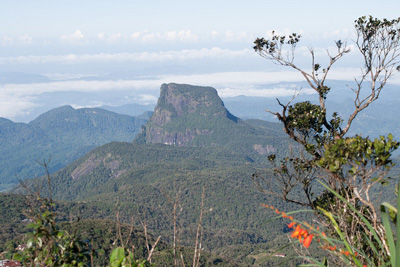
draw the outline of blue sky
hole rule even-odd
[[[125,104],[130,102],[143,103],[156,102],[161,82],[177,82],[215,86],[222,97],[241,95],[264,96],[278,96],[292,93],[292,89],[285,90],[273,88],[272,83],[301,81],[301,77],[262,59],[252,51],[252,43],[256,37],[266,36],[272,30],[284,33],[298,32],[304,34],[298,50],[297,63],[302,66],[309,66],[308,47],[313,45],[319,57],[325,57],[326,48],[332,47],[334,40],[345,39],[351,46],[353,35],[353,22],[358,16],[370,14],[379,18],[396,18],[400,9],[400,2],[391,0],[371,1],[294,1],[290,0],[276,1],[227,1],[223,0],[183,1],[156,1],[152,0],[142,1],[96,1],[2,0],[0,17],[0,73],[20,72],[47,76],[49,81],[32,81],[24,79],[0,82],[0,116],[15,120],[26,121],[36,108],[45,106],[49,109],[56,105],[69,104],[76,107]],[[360,63],[355,54],[350,54],[337,65],[337,72],[330,78],[350,81]],[[93,99],[78,103],[71,99],[43,102],[44,96],[64,92],[93,92]],[[100,97],[101,93],[115,92],[115,99],[108,101]]]

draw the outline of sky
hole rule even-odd
[[[0,12],[0,116],[15,121],[29,121],[40,112],[62,105],[71,105],[75,107],[117,106],[132,103],[149,104],[157,102],[160,85],[166,82],[185,83],[215,87],[222,98],[242,95],[272,97],[293,94],[292,83],[303,81],[300,74],[273,64],[257,55],[252,48],[254,40],[258,37],[270,36],[272,30],[282,33],[300,32],[303,36],[296,53],[296,64],[305,68],[310,67],[309,47],[314,47],[318,61],[325,62],[327,49],[332,51],[335,40],[345,40],[352,49],[351,53],[338,63],[329,79],[350,80],[358,73],[361,62],[354,48],[354,20],[364,14],[380,18],[397,18],[400,2],[392,0],[336,1],[313,0],[249,1],[204,0],[200,1],[156,0],[137,1],[133,0],[98,1],[78,0],[63,1],[45,0],[2,0]],[[275,85],[282,82],[289,83],[287,88]],[[399,78],[394,77],[393,82],[400,84]]]

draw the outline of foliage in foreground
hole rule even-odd
[[[360,17],[355,22],[356,39],[355,43],[364,61],[360,76],[355,78],[355,86],[350,88],[354,93],[354,111],[346,118],[341,118],[336,111],[329,118],[326,107],[326,100],[331,90],[327,78],[333,65],[351,50],[348,45],[340,40],[335,42],[336,52],[328,51],[328,62],[325,66],[317,62],[314,50],[310,48],[312,68],[308,73],[294,63],[295,48],[302,37],[295,33],[288,36],[281,36],[272,31],[272,39],[257,38],[254,49],[263,57],[280,65],[290,67],[301,73],[309,85],[317,94],[317,105],[309,101],[283,104],[277,100],[283,112],[274,112],[267,110],[281,121],[288,136],[299,145],[294,156],[284,157],[269,156],[279,187],[273,186],[270,178],[257,174],[253,175],[255,184],[265,193],[277,196],[286,201],[309,207],[314,213],[320,224],[324,227],[331,238],[341,240],[348,248],[343,252],[346,257],[353,257],[354,260],[346,263],[360,265],[360,261],[355,256],[355,252],[370,265],[381,265],[394,258],[393,244],[390,240],[392,235],[386,219],[384,209],[379,210],[376,196],[371,193],[381,185],[388,184],[388,172],[394,165],[390,157],[400,144],[390,135],[373,140],[357,135],[348,137],[349,130],[355,118],[372,103],[377,100],[386,84],[395,71],[400,69],[399,63],[400,49],[400,18],[391,20],[381,20],[371,17]],[[294,233],[304,245],[308,245],[313,235],[299,226]],[[317,179],[328,185],[322,192],[316,183]],[[303,198],[299,198],[295,193],[299,189],[303,194]],[[383,216],[381,221],[380,212]]]
[[[381,215],[381,219],[385,235],[384,239],[380,239],[378,234],[366,217],[355,207],[339,194],[324,184],[322,185],[334,195],[345,205],[356,214],[358,220],[363,221],[374,238],[367,241],[370,250],[358,249],[347,242],[346,237],[339,227],[338,221],[343,220],[330,212],[319,207],[319,209],[332,225],[336,235],[328,235],[318,226],[312,225],[304,221],[298,221],[292,216],[294,212],[285,213],[272,206],[263,204],[267,208],[272,209],[275,213],[280,214],[277,218],[281,217],[291,221],[287,227],[293,229],[290,235],[293,238],[303,247],[308,249],[313,241],[316,240],[318,248],[326,252],[325,257],[321,258],[316,257],[312,254],[308,256],[304,254],[299,256],[309,263],[300,266],[317,266],[321,267],[328,266],[328,258],[337,264],[360,267],[369,266],[400,266],[400,218],[397,214],[400,207],[400,194],[397,198],[397,208],[389,203],[385,202],[380,205]],[[381,254],[385,249],[385,242],[390,250],[390,254]],[[298,212],[307,212],[305,211],[295,211]],[[394,233],[392,228],[395,229]]]
[[[27,227],[32,230],[26,234],[26,247],[13,255],[13,259],[20,261],[25,266],[58,266],[69,267],[76,266],[81,267],[90,266],[94,266],[94,254],[96,253],[88,240],[82,240],[79,236],[72,234],[65,230],[61,229],[60,223],[56,221],[55,203],[53,201],[52,196],[50,176],[46,162],[42,162],[47,174],[48,192],[48,196],[42,196],[40,190],[33,190],[23,183],[22,185],[26,191],[27,207],[25,214],[30,222]],[[115,248],[110,255],[109,266],[116,267],[140,267],[151,266],[151,254],[155,248],[153,247],[148,258],[144,260],[136,260],[133,253],[134,245],[131,250],[126,248],[130,240],[130,237],[133,231],[133,226],[132,226],[126,242],[122,241],[121,227],[118,222],[119,238],[114,243],[122,245]],[[150,245],[147,245],[148,250]]]

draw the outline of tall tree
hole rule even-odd
[[[271,154],[269,158],[273,167],[274,178],[257,174],[253,174],[253,180],[263,192],[277,196],[284,200],[312,208],[318,213],[317,207],[322,207],[341,218],[339,227],[346,235],[346,240],[355,247],[368,250],[366,238],[373,240],[373,236],[362,221],[330,192],[317,189],[314,180],[319,179],[345,198],[348,202],[362,211],[379,234],[379,238],[385,240],[385,235],[372,194],[375,187],[386,182],[388,172],[394,164],[390,158],[392,153],[400,145],[390,135],[373,140],[359,135],[349,136],[349,130],[356,116],[373,102],[377,100],[386,84],[396,70],[399,70],[400,40],[400,18],[391,20],[381,20],[368,16],[355,20],[356,46],[364,61],[359,78],[355,77],[355,85],[351,89],[354,93],[354,110],[345,118],[340,117],[336,111],[328,117],[326,106],[326,101],[332,88],[327,85],[330,72],[335,63],[351,51],[346,42],[335,41],[336,51],[333,55],[328,50],[327,55],[329,60],[325,67],[318,63],[313,48],[309,49],[311,60],[311,69],[307,71],[295,64],[295,50],[302,36],[295,33],[287,36],[278,35],[273,31],[271,39],[256,38],[254,49],[259,55],[279,65],[286,66],[299,72],[317,94],[318,100],[315,105],[309,101],[292,104],[294,98],[288,103],[284,104],[277,100],[283,110],[277,112],[268,110],[282,122],[284,130],[292,140],[298,144],[291,156],[281,158]],[[302,198],[297,197],[299,188],[303,194]],[[383,253],[389,254],[387,246]]]

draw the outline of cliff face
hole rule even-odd
[[[162,85],[158,102],[153,114],[148,122],[142,129],[135,141],[146,143],[161,143],[171,145],[184,146],[190,144],[198,135],[209,135],[213,133],[220,123],[236,123],[240,120],[231,114],[226,109],[222,101],[214,88],[171,83]]]
[[[157,144],[164,144],[174,146],[222,147],[246,156],[252,160],[265,160],[266,156],[279,151],[283,144],[287,143],[281,127],[278,131],[275,124],[271,123],[264,127],[249,124],[231,114],[225,107],[216,90],[211,87],[204,87],[171,83],[173,84],[162,84],[159,100],[151,117],[142,128],[140,133],[134,141],[138,143]]]

